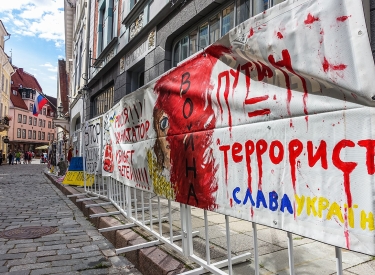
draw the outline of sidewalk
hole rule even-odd
[[[34,239],[14,239],[0,238],[0,274],[118,274],[141,275],[125,257],[115,255],[113,245],[101,235],[98,231],[84,216],[81,211],[46,178],[43,172],[45,165],[4,165],[0,166],[0,232],[16,228],[34,226],[57,227],[57,232]]]
[[[331,246],[297,235],[293,235],[295,274],[336,274],[336,267],[335,248]],[[287,232],[259,225],[257,232],[259,253],[260,275],[288,275],[289,271]],[[177,275],[187,270],[182,268],[178,271],[178,263],[171,263],[177,259],[187,268],[197,268],[196,264],[164,246],[154,248],[153,253],[148,249],[142,249],[133,253],[127,253],[126,257],[144,274],[172,274],[172,269]],[[253,254],[250,261],[239,264],[233,265],[233,274],[249,275],[254,273],[254,252],[252,223],[234,218],[230,218],[231,244],[232,255],[239,255],[249,251]],[[227,258],[226,249],[225,216],[212,212],[208,212],[211,261],[217,262]],[[344,274],[349,275],[357,274],[362,275],[375,274],[375,258],[364,254],[348,251],[343,248],[342,253]],[[152,236],[141,230],[134,228],[140,236],[134,237],[134,232],[130,229],[102,233],[117,248],[146,242],[144,239],[153,240]],[[192,207],[192,231],[199,231],[199,235],[194,238],[193,245],[195,254],[205,260],[205,243],[204,210]],[[122,215],[114,215],[110,217],[102,218],[96,222],[92,221],[98,228],[102,228],[129,223]],[[173,228],[175,232],[181,232],[179,217],[179,203],[172,203]],[[111,206],[104,206],[99,209],[91,209],[92,213],[85,213],[88,215],[105,211],[110,212],[118,210]],[[168,217],[168,201],[162,199],[161,216]],[[57,186],[72,193],[84,192],[83,188],[73,187]],[[85,204],[99,203],[104,201],[98,200],[78,202],[80,210],[86,211]],[[145,266],[153,266],[160,269],[160,273],[149,273]],[[158,211],[155,197],[153,203],[153,214]],[[166,252],[174,256],[167,257]],[[169,266],[166,263],[168,258]],[[159,254],[156,258],[154,254]]]

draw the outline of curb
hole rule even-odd
[[[187,265],[181,262],[157,246],[136,250],[122,254],[144,275],[169,275],[180,274],[190,270]],[[104,217],[90,218],[90,215],[95,214],[108,212],[107,210],[101,207],[94,207],[86,208],[85,206],[94,202],[88,201],[76,202],[77,197],[70,197],[69,199],[75,204],[95,227],[99,229],[123,224],[121,222],[113,217]],[[141,235],[131,229],[123,229],[121,230],[115,230],[101,233],[105,238],[113,244],[115,248],[120,248],[148,242]],[[57,182],[50,174],[43,172],[46,176],[64,195],[79,194],[85,195],[83,193],[71,186],[66,186]]]

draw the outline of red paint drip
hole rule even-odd
[[[337,17],[336,20],[340,22],[344,22],[345,21],[350,17],[352,16],[340,16],[342,17]]]
[[[317,17],[316,17],[313,16],[309,13],[305,21],[303,22],[307,25],[312,24],[315,22],[321,20]]]
[[[263,101],[267,100],[270,97],[267,95],[264,96],[256,97],[248,99],[245,99],[245,104],[255,104],[260,102]]]
[[[265,140],[261,139],[256,144],[256,152],[258,168],[258,174],[259,178],[258,185],[258,190],[262,190],[262,179],[263,171],[262,166],[263,168],[262,159],[262,155],[266,152],[267,148],[267,143]]]
[[[233,207],[233,201],[231,197],[230,200],[230,207]]]
[[[283,74],[285,78],[287,91],[287,111],[289,116],[291,115],[290,106],[290,104],[292,96],[290,85],[290,80],[287,72],[280,68],[284,65],[279,63],[283,61],[280,61],[276,62],[273,55],[269,55],[268,59],[271,64],[275,67],[279,69]]]
[[[273,97],[273,100],[276,100],[277,99],[275,94]]]
[[[251,112],[248,113],[248,116],[251,117],[260,116],[269,115],[271,113],[270,109],[262,109],[264,110],[259,110]]]
[[[254,34],[254,29],[252,28],[251,27],[248,35],[248,38],[251,38]]]
[[[350,241],[349,237],[348,222],[347,209],[345,206],[344,220],[345,218],[344,228],[345,226],[344,232],[345,240],[347,249],[350,249]]]
[[[324,72],[328,72],[330,70],[335,70],[335,71],[339,70],[343,70],[347,68],[347,65],[343,64],[334,65],[330,64],[326,58],[327,57],[324,57],[324,61],[323,61],[322,65]]]
[[[305,78],[300,75],[293,70],[292,64],[291,57],[288,50],[286,50],[288,49],[282,50],[282,57],[283,59],[277,62],[275,62],[274,58],[271,54],[268,59],[269,59],[270,63],[282,71],[285,77],[288,91],[287,98],[287,103],[288,113],[290,116],[290,104],[292,96],[290,85],[290,80],[288,74],[284,71],[279,68],[284,67],[289,71],[298,77],[299,77],[302,83],[303,88],[304,92],[303,99],[304,112],[307,116],[308,115],[307,102],[308,95],[306,82]]]
[[[283,37],[282,33],[281,32],[277,32],[277,35],[278,39],[282,39]]]

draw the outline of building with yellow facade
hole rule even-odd
[[[10,90],[11,84],[11,76],[14,72],[14,70],[9,57],[4,51],[5,43],[10,37],[10,34],[6,30],[1,20],[0,21],[0,153],[3,157],[4,162],[8,151],[8,147],[7,143],[8,137],[8,131],[10,127],[9,119],[13,119],[9,115]]]

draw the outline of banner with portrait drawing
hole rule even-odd
[[[239,25],[215,43],[189,58],[151,83],[125,97],[103,117],[103,175],[110,176],[124,183],[182,203],[285,230],[310,238],[349,249],[375,255],[374,220],[375,126],[374,81],[375,70],[361,2],[357,0],[307,1],[287,1]]]

